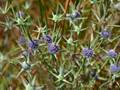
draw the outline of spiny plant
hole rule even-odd
[[[57,0],[49,1],[39,0],[4,0],[0,2],[0,31],[1,36],[0,47],[0,81],[0,89],[3,90],[84,90],[105,89],[105,90],[114,88],[116,90],[120,89],[120,52],[120,30],[119,32],[120,26],[119,24],[120,20],[119,16],[120,8],[120,4],[119,0]]]

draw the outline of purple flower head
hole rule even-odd
[[[115,58],[117,56],[117,52],[116,54],[115,50],[112,49],[108,51],[108,56],[113,57],[111,58]]]
[[[57,44],[51,43],[49,44],[48,45],[48,49],[49,53],[54,54],[58,52],[59,48],[59,46],[55,45]]]
[[[38,40],[33,40],[28,43],[29,48],[33,49],[37,49],[39,45],[38,44]]]
[[[79,18],[80,17],[80,13],[77,11],[76,11],[72,13],[71,16],[72,19]]]
[[[110,71],[112,72],[116,72],[120,71],[120,66],[119,66],[115,64],[111,64],[110,67]]]
[[[85,57],[88,58],[92,57],[94,53],[92,49],[90,48],[84,48],[82,52]]]
[[[52,39],[51,36],[47,35],[45,35],[43,36],[43,40],[44,40],[48,43],[52,43]]]
[[[110,32],[103,30],[105,31],[101,31],[100,35],[101,33],[101,37],[106,38],[108,38],[110,36]]]
[[[24,36],[22,35],[21,35],[18,41],[18,43],[22,45],[26,44],[26,40]]]

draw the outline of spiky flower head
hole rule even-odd
[[[110,32],[109,32],[105,30],[102,30],[104,31],[100,31],[102,32],[100,33],[102,38],[108,38],[110,36]]]
[[[58,52],[59,48],[59,46],[53,43],[49,43],[51,44],[48,44],[48,49],[49,53],[54,54]]]
[[[94,53],[93,50],[94,49],[88,48],[83,48],[83,51],[82,52],[84,57],[88,58],[92,57]]]
[[[38,45],[38,40],[31,40],[28,44],[29,48],[34,49],[38,48],[39,44]]]
[[[112,57],[110,58],[115,58],[117,56],[117,52],[116,54],[115,50],[112,49],[108,51],[108,56]]]
[[[120,71],[120,66],[119,66],[115,64],[111,64],[110,67],[110,71],[112,72],[116,72]]]

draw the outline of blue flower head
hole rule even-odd
[[[39,45],[38,42],[38,40],[31,40],[28,44],[29,48],[33,49],[37,49]]]
[[[112,72],[116,72],[120,71],[120,66],[119,66],[115,64],[111,64],[110,67],[110,71]]]
[[[52,43],[52,39],[51,36],[47,35],[45,35],[43,36],[43,40],[44,40],[48,43]]]
[[[92,49],[90,48],[84,48],[82,52],[84,57],[88,58],[92,57],[94,53]]]
[[[48,45],[48,49],[49,53],[54,54],[58,52],[59,48],[59,46],[55,45],[57,44],[51,43],[49,44]]]
[[[109,32],[105,30],[101,31],[100,35],[101,33],[101,37],[106,38],[108,38],[110,36],[110,32]]]
[[[112,49],[108,51],[108,56],[112,57],[110,58],[115,58],[117,56],[117,52],[116,54],[115,50]]]

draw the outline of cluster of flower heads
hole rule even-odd
[[[27,38],[26,39],[24,35],[21,35],[18,42],[20,45],[24,45],[28,48],[23,51],[22,55],[29,58],[30,55],[32,55],[31,51],[36,51],[38,49],[39,45],[39,40],[35,39]],[[54,42],[53,41],[53,40],[50,35],[43,35],[41,39],[47,43],[48,52],[51,54],[56,54],[59,50],[59,46]],[[94,53],[94,48],[90,47],[86,47],[82,49],[82,52],[80,52],[86,60],[87,59],[94,57],[95,51]],[[76,10],[76,11],[73,12],[66,15],[66,19],[68,17],[71,22],[72,20],[72,23],[77,20],[82,18],[79,17],[81,17],[81,13]],[[23,24],[27,22],[24,22],[24,20],[26,14],[24,12],[20,11],[16,14],[16,15],[18,19],[19,20],[15,20],[18,24],[19,25],[25,25]],[[109,39],[111,35],[110,31],[105,28],[106,29],[102,29],[100,33],[99,32],[100,37],[102,40]],[[107,59],[109,56],[109,59],[116,60],[118,56],[118,54],[114,49],[110,49],[106,51],[107,57],[108,55]],[[120,71],[120,67],[119,63],[113,62],[115,63],[111,63],[109,68],[112,73],[117,72],[119,72]],[[35,65],[33,64],[32,64],[26,61],[25,61],[21,63],[20,62],[23,71],[31,70],[30,69]],[[26,83],[25,85],[26,87],[27,88],[31,86],[31,88],[25,90],[32,90],[36,89],[32,87],[35,87],[33,82],[33,84]],[[61,17],[63,16],[59,16],[55,15],[53,20],[56,22],[62,20]],[[98,78],[97,75],[96,71],[92,72],[91,71],[91,75],[96,77],[97,78]],[[67,41],[69,42],[66,42],[71,44],[73,40],[72,41],[72,37]],[[63,80],[63,78],[61,75],[63,74],[60,73],[60,74],[58,77],[58,78],[60,77],[60,81],[62,77]],[[117,5],[116,3],[115,8],[117,8],[118,3]],[[66,73],[68,74],[65,74],[65,76],[70,74]],[[61,69],[61,71],[62,73],[63,69]],[[65,79],[64,81],[66,82]],[[25,20],[27,20],[26,18]],[[21,22],[22,20],[23,22]],[[79,27],[78,28],[79,30]],[[56,70],[57,72],[57,69]]]
[[[83,53],[84,56],[88,58],[93,56],[94,52],[92,48],[84,48],[82,53]],[[101,38],[105,39],[109,38],[111,34],[110,33],[106,28],[100,32],[100,34]],[[111,49],[107,52],[107,53],[109,57],[114,58],[117,56],[117,52],[115,50]]]
[[[43,41],[47,42],[48,48],[48,52],[51,54],[56,54],[59,50],[59,46],[54,43],[50,35],[43,35],[42,38]],[[91,48],[86,48],[88,47],[84,48],[83,47],[82,54],[85,58],[90,58],[94,56],[94,50]],[[37,49],[39,45],[39,44],[38,40],[33,39],[35,40],[30,40],[28,43],[28,47],[32,49],[33,50]],[[111,49],[107,51],[107,55],[111,58],[116,58],[118,54],[117,53],[114,49]],[[108,38],[109,38],[110,34],[110,32],[106,30],[102,30],[100,33],[101,38],[105,38],[103,39]],[[113,63],[110,67],[111,72],[118,71],[120,71],[120,67],[114,64]],[[25,38],[24,39],[23,34],[19,39],[19,43],[22,45],[26,44],[27,42]],[[24,56],[28,56],[28,52],[30,51],[26,50],[28,51],[24,51]]]
[[[42,38],[44,41],[48,43],[48,52],[52,54],[56,54],[58,51],[59,50],[59,46],[54,43],[53,43],[52,39],[50,35],[44,35]],[[89,58],[93,57],[94,55],[94,50],[91,48],[83,48],[82,53],[84,57]],[[37,49],[39,44],[38,41],[39,40],[32,40],[28,42],[28,47],[32,49],[33,50]],[[117,54],[115,50],[111,49],[107,52],[107,53],[109,57],[113,58],[117,57]],[[111,34],[107,31],[101,31],[100,35],[101,33],[101,37],[106,38],[108,38],[110,35]],[[26,43],[26,41],[24,37],[22,35],[19,40],[19,43],[24,44]]]
[[[94,55],[94,50],[91,48],[83,48],[82,53],[84,57],[89,58],[93,57]],[[119,72],[120,70],[120,66],[118,64],[112,63],[110,66],[110,70],[112,73],[117,72]],[[118,54],[114,49],[111,49],[107,51],[107,56],[111,58],[115,58],[119,55]],[[110,32],[106,30],[102,30],[100,33],[101,38],[106,39],[110,37]]]
[[[52,54],[56,54],[59,50],[59,46],[55,44],[52,40],[51,36],[49,35],[43,35],[42,40],[46,42],[47,42],[48,46],[48,52]],[[37,50],[37,49],[39,45],[39,40],[34,39],[32,40],[27,41],[23,35],[21,35],[18,42],[19,44],[23,45],[27,44],[28,48],[32,50],[32,51]],[[29,50],[25,50],[24,52],[24,56],[27,55],[28,57],[28,54]]]
[[[82,52],[84,57],[89,58],[93,56],[94,54],[94,53],[93,49],[89,48],[83,48]],[[107,53],[109,57],[113,58],[117,57],[117,52],[115,50],[111,49],[107,52]]]
[[[48,44],[48,49],[49,53],[54,54],[58,52],[59,48],[59,46],[55,44],[52,40],[51,36],[47,35],[45,35],[43,36],[43,40],[45,40]]]
[[[47,42],[48,48],[48,52],[51,54],[56,54],[59,50],[59,46],[54,43],[50,35],[43,35],[42,38],[43,41]],[[29,40],[28,43],[27,41],[24,37],[23,34],[19,39],[19,43],[22,45],[26,44],[26,42],[28,46],[28,48],[33,49],[31,50],[36,50],[37,49],[39,45],[39,41],[34,39],[35,40]],[[85,58],[92,58],[94,55],[94,50],[91,48],[86,48],[88,47],[84,48],[83,47],[82,54]],[[100,32],[100,34],[101,38],[106,39],[108,39],[110,36],[111,34],[106,28]],[[80,18],[80,13],[77,11],[76,11],[66,16],[68,17],[72,20],[74,20],[76,18]],[[107,51],[107,55],[111,58],[116,58],[118,54],[117,53],[115,50],[111,49]],[[110,67],[110,71],[112,72],[116,72],[120,71],[120,66],[119,66],[115,64],[111,64]],[[24,56],[28,56],[28,52],[30,56],[31,53],[27,50],[25,51],[24,52]],[[23,13],[19,12],[20,16],[22,16],[22,14]]]

